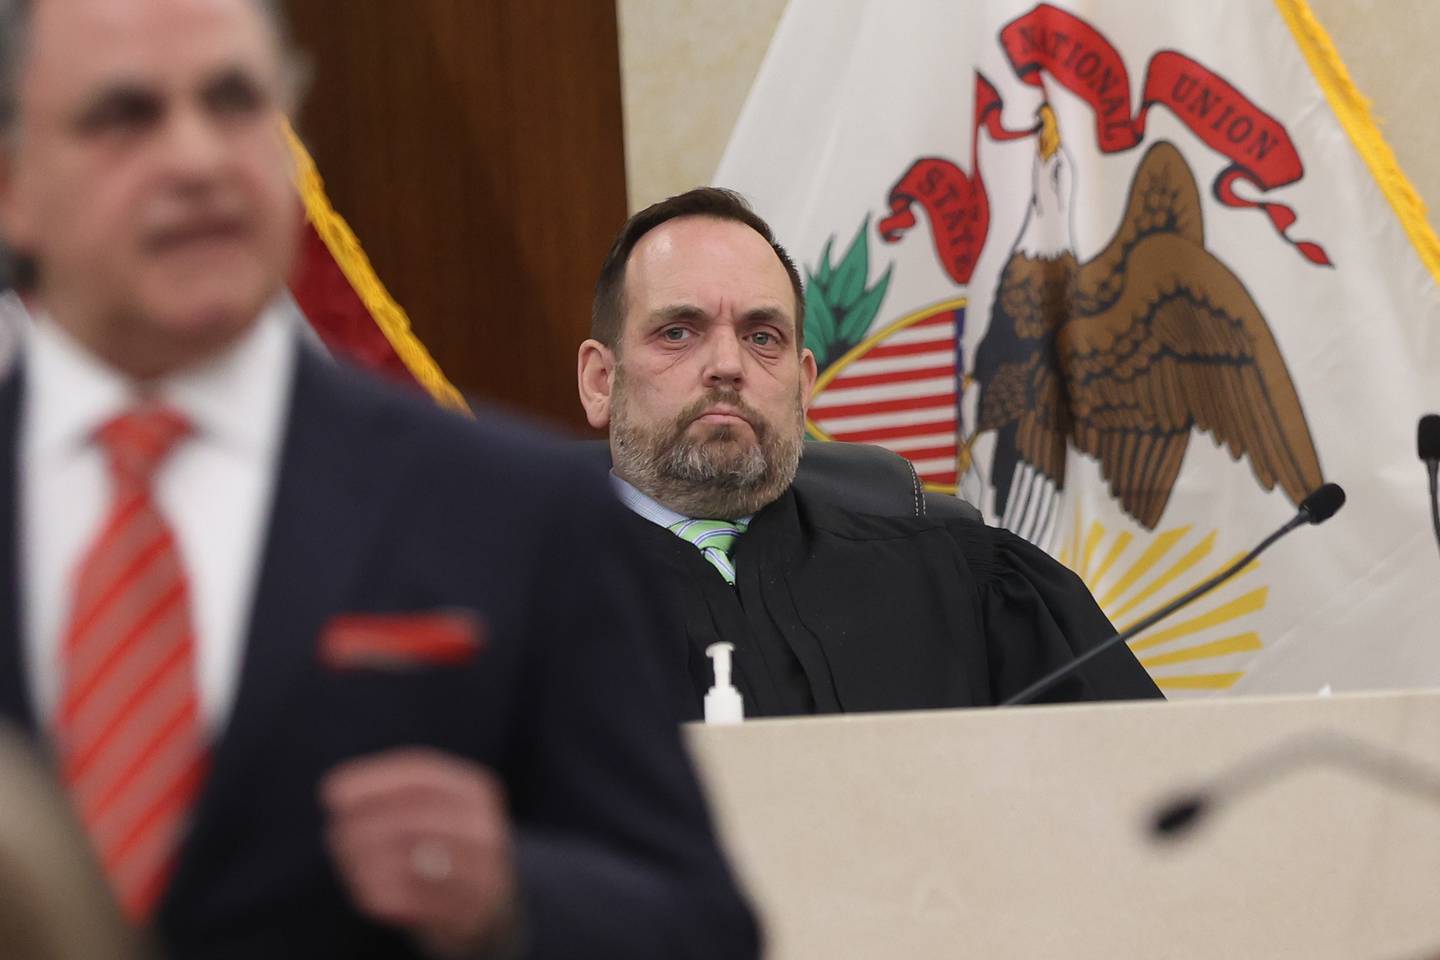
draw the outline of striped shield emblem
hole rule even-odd
[[[884,326],[826,367],[817,380],[806,424],[811,436],[819,439],[879,444],[909,459],[928,489],[953,495],[968,451],[961,440],[960,402],[963,392],[964,369],[961,352],[966,301],[962,298],[937,303]]]

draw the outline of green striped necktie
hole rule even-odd
[[[667,529],[696,546],[701,552],[703,557],[718,571],[728,584],[735,585],[735,570],[731,557],[736,539],[747,529],[748,523],[744,521],[689,519],[670,525]]]

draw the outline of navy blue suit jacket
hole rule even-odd
[[[500,423],[468,421],[302,350],[297,361],[290,415],[234,710],[214,746],[213,764],[155,928],[167,955],[177,957],[418,957],[406,936],[368,923],[350,905],[323,847],[317,780],[340,761],[403,745],[426,744],[482,763],[504,778],[512,816],[531,956],[553,958],[739,958],[756,954],[756,928],[719,852],[652,660],[658,627],[637,600],[642,580],[602,474],[562,447]],[[317,659],[317,637],[336,614],[446,610],[475,610],[489,626],[485,648],[469,664],[393,670],[329,668]],[[16,537],[16,437],[24,371],[0,384],[0,715],[37,734],[23,662]]]

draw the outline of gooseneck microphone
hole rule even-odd
[[[1333,516],[1345,503],[1345,493],[1337,483],[1325,483],[1302,501],[1295,516],[1246,555],[1192,589],[1123,631],[1112,636],[1038,680],[1023,690],[1003,702],[1001,706],[1021,705],[1028,703],[1092,659],[1119,644],[1125,642],[1219,586],[1242,570],[1278,540],[1299,526],[1321,523]]]
[[[1440,474],[1440,415],[1428,414],[1421,417],[1417,431],[1417,450],[1419,458],[1426,464],[1429,477],[1429,489],[1432,523],[1438,546],[1440,546],[1440,496],[1437,496],[1437,474]]]
[[[1157,808],[1148,827],[1151,836],[1158,840],[1176,842],[1189,836],[1191,830],[1219,807],[1255,789],[1306,766],[1336,766],[1350,769],[1367,777],[1440,804],[1440,773],[1398,754],[1350,737],[1334,733],[1305,735],[1285,740],[1239,764],[1211,780],[1207,785],[1175,797]]]

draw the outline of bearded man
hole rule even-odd
[[[591,337],[578,350],[579,393],[591,426],[609,431],[615,488],[634,516],[637,532],[657,562],[653,596],[677,631],[665,653],[684,715],[697,718],[713,674],[704,650],[718,640],[734,644],[734,679],[752,716],[954,707],[996,704],[1114,633],[1080,579],[1018,536],[969,519],[879,517],[854,513],[804,495],[792,485],[802,453],[805,412],[818,370],[803,341],[804,294],[797,269],[765,223],[732,191],[702,187],[652,206],[627,221],[604,261],[594,300]],[[1049,701],[1158,697],[1160,692],[1127,649],[1104,653],[1047,693]]]

